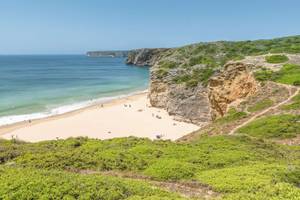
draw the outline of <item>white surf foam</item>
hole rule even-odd
[[[9,125],[16,123],[21,122],[32,120],[40,119],[63,114],[77,110],[101,103],[106,103],[113,100],[130,96],[142,93],[147,92],[147,90],[142,90],[144,91],[138,91],[127,94],[117,96],[109,97],[104,97],[87,101],[76,103],[70,105],[66,105],[43,112],[37,113],[28,114],[20,115],[16,115],[0,117],[0,126]]]

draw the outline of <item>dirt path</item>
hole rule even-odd
[[[160,188],[170,192],[175,192],[179,194],[183,197],[190,198],[202,199],[206,199],[208,200],[216,197],[220,195],[212,190],[209,186],[202,184],[196,181],[163,181],[159,181],[153,180],[149,177],[144,176],[136,174],[129,172],[118,172],[112,171],[102,172],[90,170],[82,170],[80,171],[75,171],[76,173],[85,174],[97,174],[107,176],[111,176],[123,178],[131,179],[139,181],[145,181]]]
[[[281,106],[287,103],[288,102],[299,93],[300,89],[300,88],[297,88],[295,92],[293,94],[293,88],[295,88],[295,87],[283,84],[280,85],[282,85],[288,89],[289,93],[289,98],[279,103],[264,110],[263,111],[256,114],[246,121],[241,124],[237,126],[229,132],[229,135],[233,135],[238,129],[253,121],[259,117],[263,115],[272,110],[276,109]]]

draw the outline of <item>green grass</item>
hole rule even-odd
[[[266,117],[259,119],[256,120],[243,127],[238,130],[239,133],[247,134],[255,137],[262,138],[280,138],[278,139],[291,138],[296,137],[300,132],[300,116],[298,115],[289,115],[285,114],[287,115],[278,115]]]
[[[123,179],[97,175],[83,175],[51,170],[41,170],[26,168],[4,167],[0,167],[0,199],[20,200],[25,199],[64,199],[69,200],[74,199],[96,199],[119,200],[131,198],[131,197],[144,199],[146,197],[150,199],[157,197],[171,199],[180,199],[176,194],[171,194],[156,188],[144,182],[127,180]]]
[[[9,157],[5,158],[6,162],[15,162],[18,166],[27,167],[33,167],[43,169],[67,170],[80,169],[90,169],[103,171],[114,170],[134,171],[142,174],[152,169],[157,169],[157,165],[161,162],[168,160],[174,161],[174,159],[183,164],[183,167],[189,166],[201,169],[206,169],[217,168],[247,163],[258,160],[267,161],[272,161],[281,158],[282,153],[281,148],[272,145],[266,150],[263,142],[243,137],[215,136],[217,137],[204,137],[195,143],[181,144],[168,141],[157,141],[153,142],[147,139],[125,138],[101,141],[82,138],[31,144],[10,144],[14,147],[5,147],[1,149],[2,155],[9,155]],[[179,170],[177,175],[173,176],[186,178],[185,173]],[[11,152],[15,152],[15,157],[10,157]],[[152,177],[160,177],[157,174]]]
[[[287,110],[295,110],[300,109],[300,94],[296,95],[292,100],[292,103],[282,106],[282,109]]]
[[[296,169],[290,169],[286,166],[279,164],[273,164],[257,163],[257,164],[234,167],[230,168],[209,170],[201,172],[197,175],[197,179],[205,183],[210,185],[217,191],[225,194],[224,199],[253,199],[257,200],[274,199],[295,199],[295,200],[300,198],[300,192],[299,188],[297,188],[292,179],[284,179],[285,174],[293,172],[296,172],[298,177],[300,175],[299,171],[296,171]]]
[[[213,58],[212,57],[199,55],[200,56],[192,57],[191,57],[189,61],[189,65],[192,66],[199,64],[213,65],[216,64]]]
[[[169,61],[165,61],[165,62],[160,63],[160,67],[163,68],[167,69],[171,69],[175,68],[177,64],[176,63],[176,62]]]
[[[214,72],[215,71],[211,68],[204,68],[202,69],[194,69],[191,74],[185,74],[178,76],[173,79],[174,82],[178,84],[186,84],[186,86],[191,87],[195,87],[199,84],[197,83],[202,83],[203,85],[207,85],[208,83],[209,78],[211,77]]]
[[[178,159],[161,159],[163,160],[159,160],[151,165],[145,170],[145,174],[160,180],[175,180],[188,179],[193,177],[195,172],[196,168],[193,164],[187,162],[181,161],[176,160]]]
[[[169,74],[169,67],[165,66],[164,62],[169,62],[169,60],[173,60],[177,63],[170,68],[172,69],[177,68],[181,69],[180,73],[171,74],[173,80],[181,80],[174,82],[178,84],[186,83],[187,87],[194,87],[198,85],[198,83],[207,81],[216,70],[223,67],[224,64],[231,60],[238,60],[242,59],[246,56],[264,55],[270,53],[276,53],[280,55],[274,55],[267,58],[270,62],[286,62],[287,58],[280,53],[300,53],[300,36],[294,36],[292,37],[279,38],[271,40],[241,41],[238,42],[222,41],[207,43],[200,43],[182,47],[170,50],[160,58],[161,61],[157,67],[164,70],[157,70],[158,76],[161,79]],[[193,74],[194,66],[200,64],[201,64],[204,69],[208,68],[213,71],[203,76],[208,78],[194,78]],[[181,77],[183,76],[190,76],[189,78]],[[201,76],[198,73],[197,77]]]
[[[261,70],[255,73],[255,76],[257,80],[262,81],[273,81],[285,84],[294,85],[299,85],[300,83],[300,66],[298,65],[289,64],[285,64],[279,71],[275,72],[270,70],[264,69]]]
[[[248,110],[250,112],[255,112],[260,111],[272,106],[275,103],[270,99],[265,99],[252,106],[248,107],[247,111]]]
[[[178,196],[153,188],[146,183],[96,175],[83,175],[71,173],[65,171],[91,170],[98,171],[116,171],[148,176],[153,179],[163,181],[196,180],[209,185],[229,198],[232,195],[242,195],[244,191],[249,195],[256,195],[253,184],[259,186],[262,190],[270,191],[265,183],[270,183],[270,177],[266,174],[261,175],[260,171],[245,173],[240,180],[235,173],[236,169],[240,169],[240,173],[259,164],[268,166],[279,166],[278,173],[275,178],[277,183],[271,182],[275,188],[276,183],[285,185],[289,190],[279,195],[289,195],[290,190],[296,191],[293,185],[298,185],[299,170],[286,171],[287,167],[300,165],[299,148],[277,145],[266,141],[245,136],[203,136],[197,140],[187,143],[176,143],[169,141],[152,141],[148,139],[128,138],[119,138],[108,140],[101,140],[82,138],[73,138],[65,140],[50,141],[35,143],[24,143],[16,141],[0,140],[0,152],[2,164],[0,168],[0,198],[5,197],[9,199],[36,199],[36,197],[48,199],[50,194],[55,199],[112,199],[174,199]],[[223,183],[220,187],[216,182]],[[232,185],[236,180],[240,181]]]
[[[287,56],[283,55],[272,55],[270,56],[266,56],[265,58],[266,62],[274,64],[287,62],[289,60]]]
[[[216,120],[217,123],[221,123],[222,124],[232,122],[246,117],[247,115],[247,113],[240,111],[235,110],[237,109],[231,108],[224,117],[220,118]]]
[[[285,84],[295,85],[299,85],[300,75],[300,67],[299,65],[285,64],[282,69],[279,71],[278,78],[275,79],[276,81],[277,82]]]
[[[160,67],[157,72],[158,76],[159,77],[163,77],[167,75],[169,71],[170,70],[175,68],[177,64],[176,62],[170,61],[162,61],[159,63]]]

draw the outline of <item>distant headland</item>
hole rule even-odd
[[[127,57],[129,52],[130,51],[125,50],[123,51],[90,51],[85,54],[89,57]]]

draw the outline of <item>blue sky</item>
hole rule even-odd
[[[203,41],[258,39],[300,34],[300,0],[294,0],[175,0],[0,0],[0,54],[76,54],[83,53],[89,50],[100,50],[129,49],[147,47],[173,47]]]

